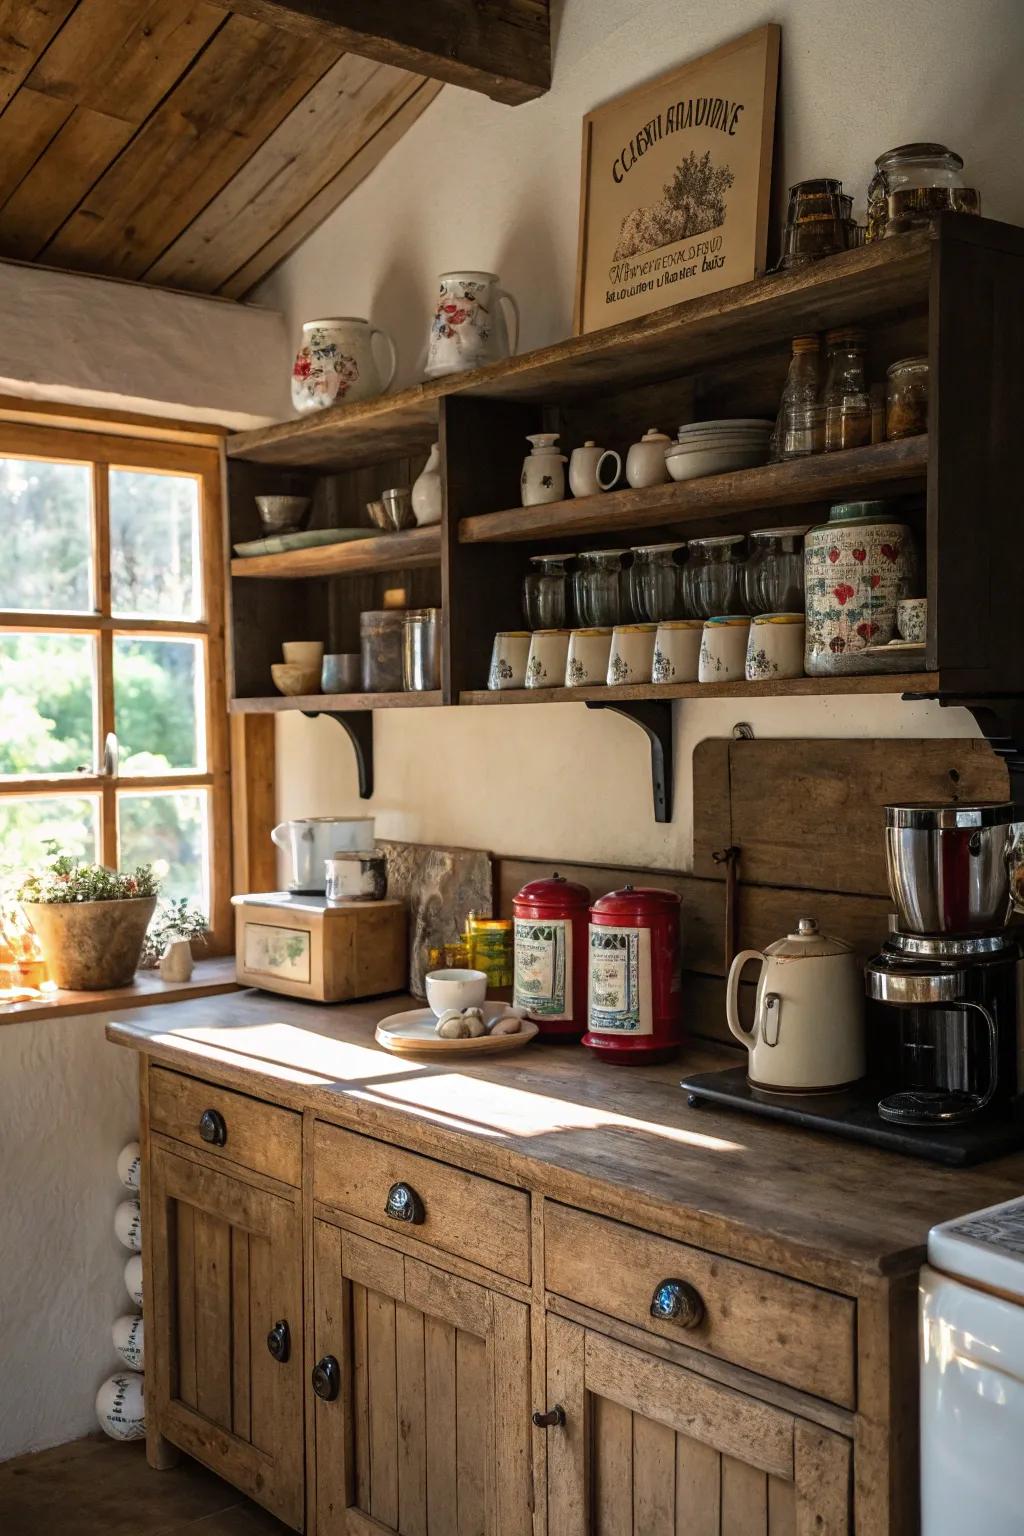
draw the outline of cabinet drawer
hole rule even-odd
[[[163,1068],[155,1067],[150,1070],[150,1128],[234,1164],[259,1172],[294,1186],[301,1185],[301,1116],[294,1112]],[[215,1137],[207,1141],[200,1127]]]
[[[394,1221],[410,1237],[525,1283],[530,1282],[530,1207],[527,1193],[341,1128],[317,1122],[314,1145],[314,1194],[317,1201],[383,1226],[392,1226],[386,1208],[393,1185],[407,1185],[413,1194],[416,1222]]]
[[[587,1307],[849,1408],[855,1405],[854,1303],[851,1299],[613,1221],[547,1201],[545,1209],[545,1288]],[[703,1309],[697,1322],[663,1320],[651,1313],[655,1292],[669,1280],[695,1289]]]

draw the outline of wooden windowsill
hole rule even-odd
[[[168,983],[161,980],[158,970],[139,971],[133,984],[124,988],[86,992],[58,991],[47,997],[0,1005],[0,1025],[67,1016],[126,1011],[135,1008],[195,999],[239,990],[235,975],[235,962],[233,956],[197,962],[192,979],[186,983]]]

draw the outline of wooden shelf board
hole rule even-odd
[[[523,705],[547,703],[605,703],[696,698],[714,699],[896,693],[929,694],[939,689],[938,673],[923,672],[911,674],[880,674],[825,677],[804,677],[763,682],[740,681],[710,685],[696,683],[628,685],[609,687],[525,689],[521,690],[464,690],[458,699],[461,705]]]
[[[430,443],[437,434],[438,400],[445,395],[465,394],[508,400],[546,402],[623,389],[634,383],[688,375],[717,362],[788,340],[795,334],[891,313],[926,303],[933,237],[925,230],[842,253],[799,270],[764,277],[653,312],[649,315],[503,360],[480,369],[426,382],[375,400],[333,408],[267,428],[232,435],[227,442],[227,456],[269,464],[337,469],[398,457]]]
[[[724,521],[734,514],[824,502],[847,496],[876,496],[904,492],[926,477],[928,456],[927,435],[900,440],[637,490],[630,488],[537,506],[514,508],[462,519],[459,525],[460,543],[536,541],[679,523]]]
[[[346,712],[398,708],[414,708],[438,706],[443,702],[441,690],[391,693],[317,694],[290,696],[276,695],[263,697],[235,698],[230,701],[230,712],[235,713],[276,713],[290,711],[342,713]]]
[[[284,553],[234,558],[231,562],[231,576],[243,578],[286,579],[360,574],[421,567],[439,564],[441,544],[439,525],[400,531],[371,538],[288,551]]]

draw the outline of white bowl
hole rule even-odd
[[[666,463],[673,481],[682,481],[761,465],[767,460],[767,448],[752,449],[732,448],[719,450],[703,448],[666,455]]]
[[[776,423],[764,419],[744,418],[726,419],[682,424],[677,431],[680,439],[686,436],[718,431],[742,431],[769,436],[774,429]]]
[[[437,1018],[448,1008],[463,1010],[469,1007],[481,1007],[486,1000],[487,974],[479,970],[457,968],[438,970],[425,974],[425,987],[428,1003]]]

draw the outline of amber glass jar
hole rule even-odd
[[[869,444],[871,440],[871,404],[866,382],[866,333],[858,328],[839,328],[826,333],[827,369],[822,401],[826,411],[824,450],[829,451]]]
[[[886,433],[889,441],[922,434],[927,431],[928,399],[928,359],[924,355],[902,359],[892,364],[887,371],[886,420]]]

